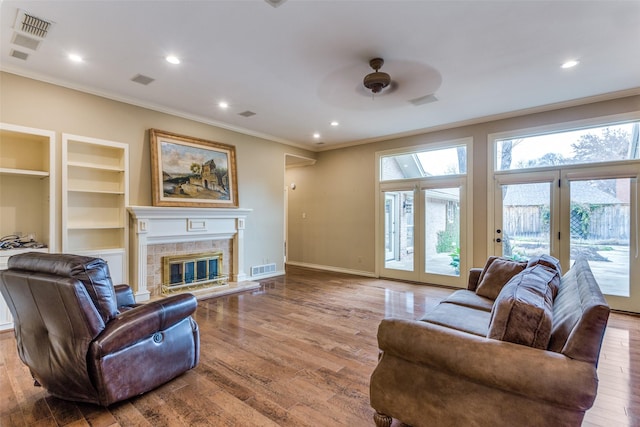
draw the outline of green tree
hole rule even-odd
[[[199,175],[201,172],[201,165],[197,163],[192,163],[192,165],[190,167],[191,172],[196,175]]]

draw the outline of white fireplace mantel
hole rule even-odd
[[[245,219],[252,209],[162,207],[130,206],[128,210],[131,218],[130,234],[130,245],[131,253],[130,262],[132,273],[132,277],[136,282],[136,301],[140,302],[150,300],[150,293],[147,287],[147,246],[155,244],[186,242],[221,239],[229,239],[233,241],[232,260],[232,269],[230,276],[230,282],[240,282],[245,280],[247,276],[244,270],[244,237]]]

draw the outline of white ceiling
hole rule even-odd
[[[59,1],[6,1],[1,2],[0,69],[65,86],[313,150],[320,150],[383,139],[390,136],[413,134],[429,129],[511,115],[519,111],[536,111],[588,98],[599,99],[640,92],[640,1],[422,1],[288,0],[275,7],[272,0],[194,1]],[[18,8],[55,23],[36,51],[13,43]],[[392,75],[392,88],[373,98],[362,86],[362,77],[373,71],[367,63],[375,56],[386,60],[381,70]],[[130,81],[137,73],[156,79],[146,86]],[[433,94],[438,101],[415,106],[410,100]],[[569,70],[559,68],[567,59],[579,59],[580,65]],[[170,65],[163,58],[172,53],[182,59],[181,65]],[[69,52],[84,56],[82,64],[68,61]],[[25,61],[11,56],[13,50],[29,54]],[[226,111],[216,105],[223,99],[231,105]],[[237,114],[248,110],[257,114],[248,118]]]

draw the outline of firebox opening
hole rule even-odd
[[[214,286],[219,285],[224,285],[228,279],[227,275],[222,274],[223,268],[222,269],[223,252],[208,252],[204,253],[170,256],[166,256],[162,257],[163,268],[162,285],[162,290],[163,294]]]

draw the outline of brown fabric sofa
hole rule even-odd
[[[569,271],[562,277],[558,261],[545,255],[524,264],[494,257],[489,259],[484,269],[471,269],[468,289],[456,291],[419,320],[384,319],[379,326],[378,335],[380,359],[370,379],[370,403],[376,411],[374,418],[377,427],[389,426],[393,418],[414,426],[580,426],[585,413],[593,404],[597,390],[598,380],[596,371],[602,340],[610,311],[585,259],[577,259]]]
[[[195,297],[187,293],[136,306],[131,288],[126,285],[113,286],[107,265],[102,259],[73,255],[33,253],[14,255],[8,262],[8,269],[0,272],[0,290],[14,318],[14,328],[19,356],[29,368],[34,379],[51,394],[62,399],[99,404],[106,406],[153,389],[197,365],[199,358],[199,329],[191,316],[197,305]]]

